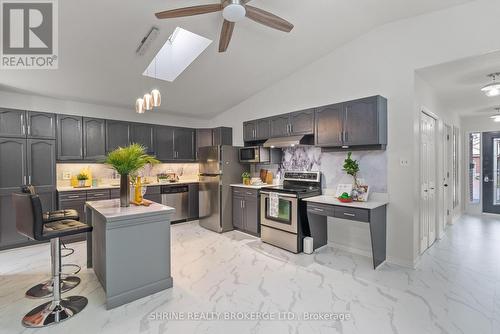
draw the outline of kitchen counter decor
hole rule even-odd
[[[117,171],[120,176],[120,207],[128,207],[130,204],[130,178],[131,174],[135,174],[140,169],[149,164],[156,164],[160,162],[157,159],[147,154],[144,146],[137,144],[133,144],[126,147],[120,147],[108,154],[104,162]]]

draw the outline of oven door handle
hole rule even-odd
[[[293,194],[279,193],[278,192],[278,196],[281,197],[296,198],[297,196]],[[266,191],[261,191],[260,193],[264,195],[268,195],[271,193]]]

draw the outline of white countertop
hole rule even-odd
[[[322,195],[303,199],[305,201],[315,203],[340,206],[357,208],[364,209],[374,209],[388,204],[389,202],[385,200],[370,200],[366,202],[356,202],[346,203],[340,202],[335,196]]]
[[[86,205],[100,214],[109,222],[131,218],[138,218],[160,213],[170,214],[175,212],[174,208],[153,202],[150,206],[137,206],[132,204],[128,207],[120,207],[120,199],[111,199],[113,200],[90,201],[86,202]]]
[[[57,186],[57,192],[78,191],[96,190],[115,189],[119,189],[120,187],[119,185],[103,184],[101,185],[82,188],[77,188],[70,186]],[[169,185],[186,184],[197,183],[200,181],[196,179],[192,179],[194,180],[180,180],[177,182],[170,183],[170,182],[166,183],[150,182],[152,183],[142,184],[145,186],[152,186]]]
[[[253,189],[260,189],[266,187],[271,187],[276,186],[278,185],[272,184],[266,184],[254,185],[236,184],[232,184],[229,186],[233,187],[237,187]]]

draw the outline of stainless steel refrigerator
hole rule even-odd
[[[199,206],[200,226],[216,232],[221,233],[233,230],[232,217],[232,200],[230,184],[241,183],[241,175],[245,170],[245,166],[239,162],[239,147],[226,146],[199,147],[199,167],[200,177],[199,200]]]

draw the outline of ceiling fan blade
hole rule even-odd
[[[258,8],[246,4],[246,16],[254,21],[275,29],[280,30],[286,32],[290,32],[294,26],[289,22],[273,14]]]
[[[234,22],[229,22],[231,21],[224,20],[220,37],[219,46],[219,52],[225,52],[227,49],[231,39],[233,32],[235,24]]]
[[[159,12],[154,15],[159,19],[163,19],[181,17],[210,13],[214,12],[221,11],[223,8],[222,4],[218,3],[219,4],[212,4],[187,7],[170,10]]]

